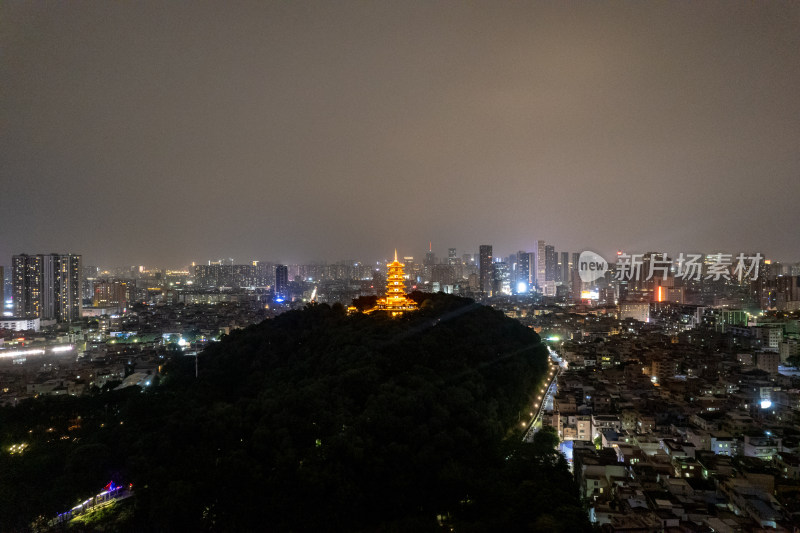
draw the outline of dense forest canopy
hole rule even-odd
[[[535,391],[547,372],[547,353],[534,332],[494,310],[460,297],[415,294],[421,310],[394,319],[380,314],[347,314],[341,306],[312,305],[234,332],[199,355],[199,377],[195,379],[194,358],[176,357],[159,385],[142,393],[137,388],[81,398],[40,399],[0,410],[2,446],[26,439],[30,447],[21,455],[0,454],[0,529],[23,528],[38,516],[53,517],[110,480],[134,484],[133,509],[117,529],[147,528],[168,531],[307,531],[436,531],[444,524],[459,531],[511,530],[580,531],[588,526],[565,462],[553,449],[552,436],[544,433],[533,445],[520,444],[521,430]]]

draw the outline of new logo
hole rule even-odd
[[[578,266],[579,276],[584,283],[590,283],[604,276],[608,269],[608,263],[597,253],[590,251],[583,251],[579,257]]]

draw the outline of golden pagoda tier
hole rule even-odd
[[[399,262],[397,258],[397,252],[395,249],[395,257],[392,263],[387,264],[387,268],[388,272],[387,277],[386,296],[378,300],[376,306],[367,312],[380,311],[385,311],[394,316],[400,315],[404,312],[417,310],[417,306],[415,302],[407,298],[405,291],[404,264]]]

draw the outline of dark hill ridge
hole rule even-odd
[[[155,391],[126,398],[119,406],[120,426],[86,435],[84,443],[113,449],[104,462],[135,484],[135,518],[128,525],[172,531],[252,531],[415,531],[438,530],[437,514],[462,531],[525,529],[576,531],[587,526],[565,463],[547,448],[520,444],[520,417],[525,418],[534,392],[547,371],[547,354],[535,333],[497,311],[460,297],[416,294],[421,310],[393,319],[380,315],[347,315],[341,306],[313,305],[235,332],[199,355],[200,378],[194,379],[194,360],[182,358],[168,370],[166,379]]]

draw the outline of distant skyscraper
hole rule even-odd
[[[492,266],[492,245],[480,245],[479,250],[479,280],[481,293],[490,294],[492,290],[493,267]]]
[[[81,255],[69,254],[60,256],[59,261],[59,291],[60,303],[57,305],[55,318],[61,321],[67,321],[71,322],[80,320],[82,315],[82,259]]]
[[[41,257],[34,255],[21,254],[12,256],[12,285],[14,309],[14,316],[20,318],[39,318],[41,310],[41,294],[42,274]]]
[[[569,264],[570,272],[570,294],[572,295],[573,301],[578,301],[580,297],[582,289],[582,282],[580,278],[578,266],[580,253],[574,251],[571,255],[570,266]]]
[[[561,267],[560,275],[560,279],[564,285],[568,285],[570,282],[570,269],[571,267],[569,259],[569,252],[561,252],[560,257],[560,269]]]
[[[432,282],[433,267],[436,263],[436,258],[435,254],[432,250],[432,243],[429,242],[429,250],[425,254],[423,261],[422,274],[422,278],[424,282]]]
[[[60,292],[60,263],[59,256],[55,254],[41,255],[42,261],[42,284],[41,297],[40,318],[50,320],[56,318],[56,311],[60,298],[57,292]]]
[[[545,245],[545,255],[546,281],[558,281],[559,276],[558,271],[558,255],[553,245]]]
[[[508,263],[500,261],[492,263],[492,295],[505,294],[511,294],[510,271]]]
[[[277,299],[288,299],[288,267],[285,265],[277,265],[275,272],[275,289],[274,294]]]
[[[516,283],[514,288],[516,293],[520,293],[527,292],[530,288],[530,264],[531,254],[524,251],[518,251],[517,256]]]
[[[99,268],[96,266],[84,266],[82,276],[82,299],[85,301],[94,299],[94,284],[99,278]]]
[[[82,278],[81,256],[73,254],[58,254],[36,255],[19,254],[12,257],[14,307],[16,316],[23,318],[40,318],[44,320],[55,319],[60,322],[78,321],[81,317],[82,303],[81,276]]]
[[[429,243],[429,250],[426,252],[424,260],[424,266],[431,266],[435,264],[436,263],[436,259],[435,254],[432,250],[432,243]]]
[[[7,300],[11,300],[13,292],[12,287],[12,269],[8,268],[5,272],[6,276],[4,280],[4,299],[3,301],[4,305]],[[5,310],[5,304],[4,307]]]
[[[644,280],[641,288],[655,295],[657,287],[661,285],[664,280],[669,277],[669,266],[672,264],[669,258],[665,253],[649,252],[643,255],[642,280]],[[653,277],[647,280],[652,271]]]
[[[546,276],[546,244],[544,240],[537,241],[536,264],[536,286],[540,289],[545,286]]]
[[[448,265],[452,270],[454,279],[460,281],[463,277],[464,272],[462,260],[458,257],[456,252],[456,248],[448,248]]]

